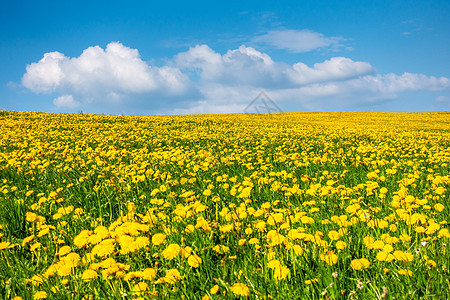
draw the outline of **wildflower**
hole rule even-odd
[[[233,230],[234,226],[233,224],[228,224],[220,226],[220,231],[224,233],[225,233],[229,232]]]
[[[396,272],[400,275],[407,276],[405,275],[409,276],[413,276],[411,275],[413,274],[411,270],[403,269],[401,269]]]
[[[329,232],[328,235],[331,240],[339,240],[340,236],[339,232],[338,232],[334,230],[333,230]]]
[[[48,295],[47,294],[45,291],[39,291],[35,293],[33,297],[34,300],[45,299],[46,299]]]
[[[97,278],[98,276],[97,272],[93,270],[89,269],[87,270],[85,270],[82,275],[82,280],[86,282],[90,281]]]
[[[235,283],[230,289],[233,293],[239,296],[248,297],[250,293],[249,289],[245,284],[241,283],[237,282],[239,283]]]
[[[41,246],[41,243],[37,242],[35,243],[34,244],[30,246],[30,251],[34,252],[32,251],[34,251]]]
[[[363,258],[359,259],[355,259],[351,261],[351,265],[352,269],[357,270],[366,269],[370,266],[370,262],[366,258]]]
[[[188,260],[188,264],[192,267],[196,268],[202,263],[202,259],[197,255],[194,254],[194,255],[189,256]]]
[[[156,233],[156,234],[152,236],[152,244],[155,245],[159,245],[163,243],[166,239],[166,235],[161,233]]]
[[[301,256],[303,253],[304,252],[300,245],[293,245],[292,248],[294,252],[297,256]]]
[[[391,261],[396,258],[393,255],[387,252],[382,250],[383,251],[379,251],[376,256],[377,260],[382,261],[390,262]]]
[[[181,250],[181,247],[177,244],[171,244],[164,250],[163,250],[162,254],[165,259],[171,260],[178,256]]]
[[[177,269],[170,269],[166,272],[166,276],[165,276],[168,283],[173,283],[181,279],[182,277]]]
[[[442,212],[445,208],[445,206],[440,203],[438,203],[434,205],[434,209],[439,212]]]
[[[411,262],[414,258],[414,257],[411,253],[407,252],[399,251],[401,250],[395,250],[393,254],[394,258],[400,261],[409,262]]]
[[[71,252],[71,247],[69,246],[64,246],[60,248],[58,252],[59,254],[59,256],[63,256]]]
[[[7,248],[12,244],[9,242],[0,242],[0,250],[2,250]]]
[[[333,265],[337,263],[338,258],[334,251],[328,251],[327,253],[323,254],[320,255],[320,259],[330,265]]]
[[[280,265],[280,266],[274,268],[274,279],[276,280],[280,280],[286,278],[289,273],[290,273],[289,269],[285,266]]]
[[[39,275],[35,275],[31,278],[30,282],[34,285],[36,286],[40,286],[44,281],[44,280],[43,276]]]
[[[218,285],[214,285],[210,290],[211,295],[212,294],[216,294],[219,290],[219,286]]]
[[[35,235],[33,235],[35,234],[31,235],[23,239],[22,243],[22,247],[29,243],[30,242],[35,238]]]
[[[336,248],[340,250],[342,250],[346,248],[347,246],[347,244],[343,241],[340,240],[336,242]]]
[[[142,295],[143,293],[144,292],[148,290],[148,286],[147,283],[143,282],[138,282],[133,288],[133,292],[137,295]]]
[[[259,243],[259,239],[255,238],[252,238],[247,242],[252,245],[254,244],[258,244]]]
[[[153,280],[156,276],[156,270],[152,268],[147,268],[142,271],[142,278],[145,280],[149,280],[149,281]]]
[[[304,282],[306,285],[310,285],[314,283],[317,283],[318,281],[318,279],[317,278],[313,278],[313,279],[304,280],[306,281]]]
[[[282,243],[285,241],[285,237],[281,234],[279,233],[275,230],[270,230],[267,235],[267,239],[269,243],[269,246],[273,247]]]

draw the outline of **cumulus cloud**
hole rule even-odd
[[[173,113],[205,113],[242,112],[251,100],[264,88],[281,106],[295,107],[299,110],[348,109],[366,103],[373,103],[381,100],[395,99],[399,93],[411,91],[437,91],[450,88],[450,80],[445,77],[438,78],[421,74],[407,73],[399,75],[391,73],[387,74],[376,74],[375,68],[368,62],[355,61],[344,57],[334,57],[319,63],[309,66],[301,62],[291,65],[281,62],[274,61],[266,54],[258,51],[251,47],[242,46],[237,49],[228,51],[222,55],[214,51],[206,45],[199,45],[175,56],[176,65],[184,72],[192,72],[199,77],[197,85],[203,98],[198,101],[189,103],[188,107],[173,110]]]
[[[58,107],[66,108],[70,108],[71,109],[76,107],[80,105],[81,104],[77,101],[75,101],[72,95],[65,95],[58,97],[53,100],[53,104]]]
[[[266,34],[255,37],[252,41],[259,44],[263,44],[280,49],[287,50],[291,52],[298,53],[308,52],[317,49],[326,48],[337,49],[343,47],[342,43],[344,39],[340,37],[327,37],[320,33],[309,30],[274,30],[266,33]]]
[[[400,93],[415,91],[434,91],[450,90],[450,78],[411,73],[395,74],[379,74],[369,62],[357,61],[344,57],[333,57],[309,66],[301,62],[290,64],[280,61],[274,61],[269,55],[254,48],[242,45],[236,49],[231,49],[222,54],[215,51],[207,45],[198,45],[176,55],[164,65],[159,67],[151,65],[141,59],[138,50],[129,48],[119,43],[109,43],[105,50],[97,46],[88,48],[78,57],[70,58],[59,52],[48,52],[40,61],[27,65],[27,70],[22,79],[22,85],[36,93],[58,94],[52,103],[58,108],[71,109],[79,107],[85,110],[91,106],[107,102],[109,106],[99,106],[107,112],[118,112],[113,108],[122,105],[119,111],[128,105],[134,105],[129,112],[142,111],[142,105],[147,105],[146,112],[161,113],[210,113],[241,112],[264,89],[283,110],[316,110],[331,109],[338,110],[351,109],[365,103],[373,103],[397,98]],[[436,98],[436,102],[443,101],[442,98]]]
[[[334,57],[321,63],[316,63],[312,68],[302,63],[298,63],[291,65],[281,62],[274,62],[270,56],[251,47],[241,46],[237,49],[227,51],[224,55],[214,52],[211,48],[206,45],[199,45],[189,49],[188,51],[178,54],[175,59],[177,66],[182,70],[187,70],[193,72],[197,71],[204,82],[219,82],[223,84],[248,85],[267,88],[296,86],[309,83],[350,78],[374,72],[374,68],[368,62],[355,62],[349,58],[339,57]]]
[[[102,98],[117,101],[124,95],[157,92],[170,95],[182,94],[186,91],[190,79],[178,69],[168,66],[159,67],[151,66],[141,59],[138,50],[127,47],[117,42],[112,42],[104,49],[98,46],[90,47],[84,50],[79,57],[70,58],[59,52],[47,52],[40,61],[27,66],[22,81],[23,86],[37,93],[50,93],[55,92],[63,94],[65,98],[57,98],[54,103],[58,106],[74,106],[75,101],[69,101],[69,95],[76,95],[83,99],[94,101]]]

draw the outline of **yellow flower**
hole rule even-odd
[[[292,248],[292,249],[297,256],[301,256],[302,255],[304,251],[301,247],[302,246],[295,244],[297,245],[293,245]]]
[[[2,250],[7,248],[12,244],[9,242],[0,242],[0,250]]]
[[[338,260],[338,256],[333,252],[335,251],[328,251],[327,253],[323,254],[320,255],[320,259],[323,261],[325,261],[328,265],[332,265],[336,264]]]
[[[233,224],[228,224],[220,226],[220,231],[224,233],[225,233],[229,232],[233,230],[234,226]]]
[[[147,268],[142,271],[142,278],[145,280],[149,280],[149,281],[153,280],[156,276],[156,270],[152,268]]]
[[[311,284],[319,282],[318,281],[318,279],[316,278],[312,278],[314,279],[305,280],[304,284],[305,283],[307,285],[311,285]]]
[[[396,258],[393,255],[385,251],[382,250],[378,252],[376,256],[377,260],[382,261],[390,262],[391,261]]]
[[[41,237],[48,234],[50,232],[50,228],[48,227],[45,228],[39,231],[38,235],[36,236]]]
[[[35,250],[41,246],[41,243],[38,242],[34,243],[34,244],[30,246],[30,251],[34,251]]]
[[[165,277],[168,283],[174,283],[182,278],[182,277],[177,269],[170,269],[166,272],[166,276]]]
[[[366,269],[370,266],[370,262],[366,258],[363,258],[359,259],[355,259],[351,261],[351,265],[352,269],[357,270]]]
[[[434,209],[439,212],[442,212],[445,208],[445,206],[440,203],[438,203],[434,205]]]
[[[424,233],[426,230],[423,226],[419,226],[415,228],[415,232],[418,233]]]
[[[33,235],[31,235],[23,239],[22,244],[22,246],[24,246],[34,239],[35,237],[34,233]]]
[[[218,285],[214,285],[210,290],[211,295],[212,294],[216,294],[219,290],[219,286]]]
[[[86,282],[90,281],[97,278],[98,276],[97,272],[93,270],[89,269],[88,269],[84,271],[82,275],[82,280]]]
[[[137,295],[142,295],[143,293],[144,292],[148,290],[148,286],[147,283],[143,282],[140,282],[133,286],[133,292]]]
[[[336,248],[340,250],[342,250],[346,248],[347,246],[347,244],[343,241],[340,240],[336,242]]]
[[[71,252],[71,247],[69,246],[64,246],[60,248],[58,252],[59,254],[59,256],[63,256]]]
[[[339,240],[340,236],[339,232],[338,232],[334,230],[333,230],[328,233],[328,237],[332,240]]]
[[[33,297],[34,300],[45,299],[47,298],[47,293],[44,291],[39,291],[35,293]]]
[[[235,283],[230,289],[233,293],[239,296],[248,297],[250,293],[249,289],[245,284],[241,283],[237,282],[239,283]]]
[[[286,278],[289,273],[290,273],[289,269],[285,266],[280,265],[279,267],[274,268],[274,279],[276,280],[280,280]]]
[[[281,264],[279,260],[275,259],[272,260],[268,262],[268,267],[272,269],[281,267]]]
[[[269,243],[269,246],[273,247],[274,246],[278,245],[284,242],[286,238],[275,230],[270,230],[267,235],[267,239]]]
[[[166,235],[161,233],[156,233],[156,234],[152,236],[152,244],[155,245],[159,245],[163,243],[166,239]]]
[[[409,262],[411,262],[414,258],[414,257],[411,253],[407,252],[399,251],[401,250],[395,250],[393,254],[394,258],[400,261]]]
[[[38,215],[32,212],[27,212],[26,215],[26,221],[30,222],[34,222],[38,219]]]
[[[253,245],[254,244],[259,244],[259,239],[255,238],[251,238],[248,242],[248,243]]]
[[[372,244],[372,248],[375,249],[383,249],[383,248],[385,244],[382,240],[377,240]]]
[[[181,250],[181,247],[177,244],[171,244],[164,250],[163,250],[162,254],[165,259],[171,260],[178,256]]]
[[[400,269],[399,271],[398,269],[398,274],[401,275],[405,275],[403,276],[409,275],[407,276],[412,276],[412,274],[413,274],[411,270],[404,269]]]
[[[39,275],[34,275],[31,279],[31,283],[36,286],[38,286],[42,284],[44,280],[43,276]]]
[[[192,267],[196,268],[202,263],[202,259],[197,255],[194,254],[194,255],[189,256],[188,260],[188,264]]]

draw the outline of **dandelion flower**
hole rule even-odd
[[[219,286],[218,285],[214,285],[210,290],[211,295],[212,294],[216,294],[219,290]]]
[[[239,283],[235,283],[230,289],[233,293],[239,296],[248,297],[250,293],[249,289],[245,284],[241,283],[237,282]]]
[[[166,235],[161,233],[156,233],[156,234],[152,236],[152,244],[155,245],[159,245],[163,243],[166,239]]]
[[[39,291],[35,293],[33,297],[34,300],[45,299],[47,298],[47,293],[44,291]]]
[[[98,276],[97,272],[93,270],[89,269],[87,270],[85,270],[82,275],[82,280],[86,282],[96,279]]]
[[[327,253],[323,254],[320,255],[320,259],[323,261],[325,261],[328,265],[332,265],[336,264],[338,260],[338,256],[333,252],[335,251],[328,251]]]
[[[171,244],[164,250],[163,250],[162,254],[165,259],[170,260],[174,259],[177,255],[178,256],[181,250],[181,247],[177,244]]]
[[[352,269],[357,270],[366,269],[370,266],[370,262],[366,258],[363,258],[359,259],[355,259],[351,261],[351,265]]]
[[[192,267],[196,268],[202,263],[202,259],[197,255],[194,254],[194,255],[189,256],[188,260],[188,264]]]

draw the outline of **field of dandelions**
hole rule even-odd
[[[121,116],[0,112],[0,299],[379,299],[450,299],[449,249],[450,147],[450,113],[301,113],[165,116]]]

